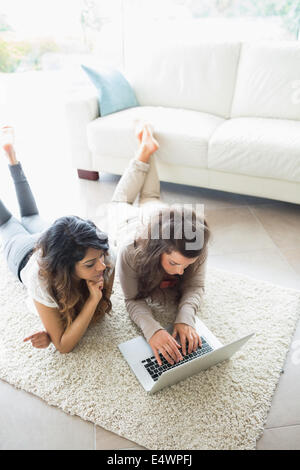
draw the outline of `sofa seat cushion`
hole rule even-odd
[[[121,158],[128,159],[133,157],[138,147],[138,143],[135,133],[136,120],[140,119],[149,122],[153,126],[155,136],[161,146],[156,153],[158,159],[166,163],[194,167],[207,168],[207,160],[208,142],[211,136],[218,126],[224,122],[223,118],[201,112],[174,108],[142,106],[132,108],[99,118],[89,123],[87,129],[88,145],[93,154],[101,158]]]
[[[208,168],[225,172],[251,176],[271,178],[296,182],[300,182],[300,121],[259,118],[237,118],[226,121],[216,129],[210,141],[208,155]]]

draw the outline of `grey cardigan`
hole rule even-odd
[[[134,254],[134,244],[132,241],[120,247],[117,259],[116,268],[124,294],[126,307],[130,317],[138,326],[142,330],[147,342],[157,330],[164,328],[154,318],[152,314],[151,308],[147,303],[145,299],[134,300],[138,292],[138,280],[137,273],[133,264]],[[195,269],[195,263],[189,266],[184,272],[180,285],[180,297],[178,307],[178,312],[176,316],[175,323],[184,323],[194,327],[195,325],[195,315],[201,304],[203,295],[205,289],[204,285],[205,277],[207,253],[207,243],[200,256],[199,263]],[[178,286],[171,289],[178,289]]]

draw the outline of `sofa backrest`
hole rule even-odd
[[[240,43],[200,42],[196,44],[171,44],[138,48],[134,51],[127,51],[125,57],[125,74],[133,87],[140,105],[147,106],[160,106],[181,108],[205,112],[226,118],[230,117],[231,108],[235,85],[240,51]]]
[[[237,78],[231,114],[232,117],[240,117],[244,116],[253,117],[263,117],[300,120],[300,42],[285,41],[283,42],[266,42],[242,43]]]

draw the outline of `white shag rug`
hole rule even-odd
[[[49,404],[94,423],[150,449],[255,449],[257,439],[261,436],[271,402],[286,356],[300,311],[300,292],[251,279],[244,276],[210,268],[207,273],[207,284],[204,305],[199,316],[224,344],[255,330],[256,335],[230,360],[150,396],[146,394],[124,360],[118,349],[118,344],[135,336],[140,333],[126,313],[120,286],[116,283],[113,296],[113,314],[89,329],[72,353],[63,356],[51,346],[45,350],[34,349],[31,344],[22,342],[23,338],[41,328],[39,318],[28,311],[25,302],[26,295],[25,288],[9,273],[4,261],[0,257],[0,378],[17,387],[41,397]],[[174,302],[169,298],[170,314],[161,323],[168,324],[174,317]],[[161,319],[161,310],[158,306],[155,310],[157,318]]]

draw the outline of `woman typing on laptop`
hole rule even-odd
[[[126,306],[131,318],[141,329],[160,366],[162,362],[159,353],[171,364],[182,360],[182,356],[195,350],[201,345],[201,340],[195,328],[195,315],[201,303],[204,287],[207,252],[207,245],[210,233],[204,217],[183,206],[169,207],[160,200],[160,186],[153,155],[159,146],[152,134],[150,126],[145,125],[136,133],[140,143],[139,150],[119,182],[112,199],[113,203],[117,203],[124,213],[129,213],[129,217],[125,222],[135,236],[120,248],[117,261],[117,269],[124,294]],[[165,289],[172,289],[178,300],[178,310],[171,336],[154,318],[147,299],[161,298]],[[139,193],[139,208],[135,208],[132,204]],[[148,222],[141,224],[139,221],[144,217]],[[181,345],[176,341],[177,335],[180,339]]]
[[[114,256],[109,250],[107,235],[101,231],[90,221],[73,216],[59,218],[49,227],[41,218],[27,180],[20,164],[17,160],[13,144],[13,129],[5,126],[1,131],[3,149],[9,162],[9,167],[15,186],[21,214],[21,221],[15,219],[0,200],[0,239],[9,268],[27,288],[33,307],[38,313],[46,330],[38,332],[23,340],[30,341],[35,348],[47,348],[51,342],[62,353],[69,353],[80,340],[91,322],[96,320],[112,309],[110,299],[114,277]]]

